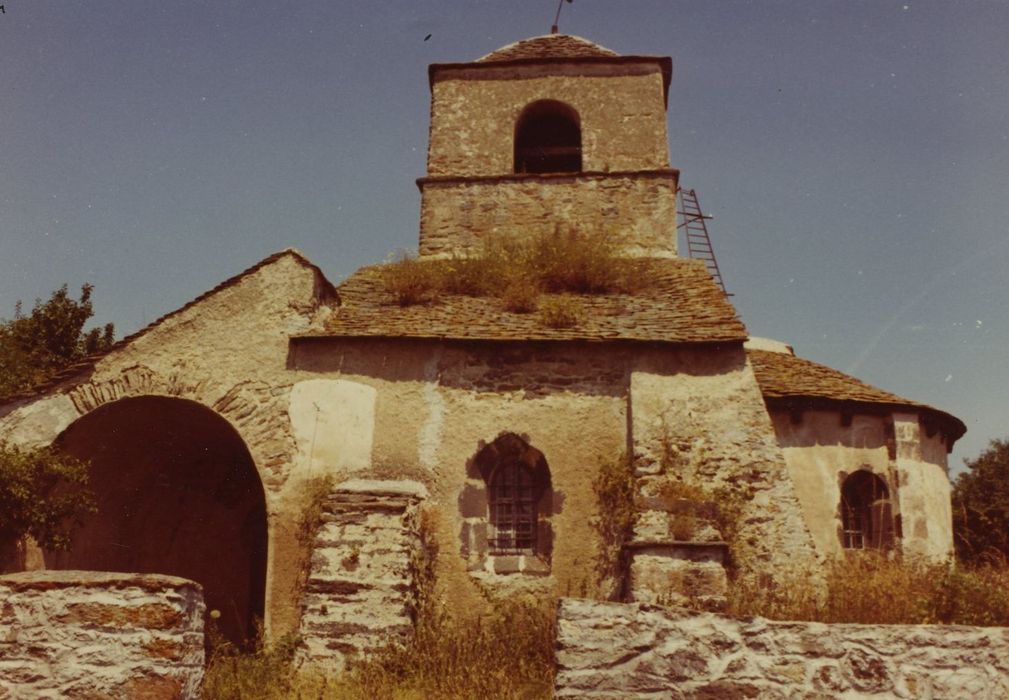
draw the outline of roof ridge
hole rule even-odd
[[[292,257],[300,264],[313,270],[322,282],[324,291],[336,294],[335,288],[329,281],[319,267],[310,261],[306,255],[296,248],[287,247],[268,256],[242,271],[228,278],[177,308],[164,314],[136,331],[122,338],[103,351],[89,355],[60,370],[52,377],[31,387],[5,396],[0,396],[0,404],[4,404],[24,398],[32,397],[94,366],[99,360],[137,340],[169,319],[189,309],[210,297],[236,284],[248,276],[286,256]]]
[[[569,34],[546,34],[518,40],[497,49],[475,60],[476,63],[512,60],[519,58],[532,58],[565,57],[578,58],[588,56],[620,56],[617,52],[602,46],[586,38]],[[551,53],[551,49],[561,49],[556,53]]]

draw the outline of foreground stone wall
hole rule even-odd
[[[72,571],[43,571],[0,576],[0,698],[87,698],[91,699],[140,698],[147,700],[198,698],[204,665],[204,605],[199,584],[171,576]]]
[[[322,525],[316,536],[304,599],[300,630],[302,658],[313,663],[325,664],[327,671],[343,669],[351,658],[365,654],[397,640],[405,640],[412,632],[411,607],[414,599],[416,580],[412,565],[421,546],[419,531],[419,504],[426,495],[424,487],[416,482],[352,480],[339,485],[325,502]]]
[[[694,700],[724,698],[969,698],[977,700],[1009,697],[1009,629],[958,626],[825,624],[806,622],[775,622],[762,619],[738,620],[714,614],[636,604],[603,603],[565,598],[559,604],[556,698],[681,698]]]

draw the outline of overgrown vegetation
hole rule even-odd
[[[390,645],[367,660],[358,660],[349,671],[338,675],[325,675],[320,669],[298,666],[296,659],[297,642],[289,637],[270,649],[260,645],[252,654],[237,654],[233,649],[216,653],[210,660],[204,684],[204,700],[285,700],[296,698],[319,700],[417,700],[429,698],[465,699],[476,698],[552,698],[554,672],[555,600],[529,597],[489,602],[483,615],[453,610],[440,601],[435,592],[432,520],[424,516],[420,526],[424,546],[411,561],[418,584],[414,602],[415,636],[406,645]]]
[[[746,617],[756,615],[783,620],[810,620],[832,623],[1009,625],[1009,566],[1006,562],[970,567],[931,562],[923,559],[899,558],[865,550],[827,564],[827,589],[825,595],[809,572],[795,571],[774,581],[763,579],[737,580],[731,589],[729,614]]]
[[[647,274],[631,259],[620,256],[612,240],[600,234],[590,234],[558,228],[552,233],[522,238],[497,237],[486,241],[480,254],[424,261],[406,256],[385,265],[381,270],[383,283],[398,304],[403,306],[437,302],[442,295],[449,294],[498,298],[506,310],[518,313],[532,312],[538,307],[540,294],[600,294],[633,292],[648,283]]]
[[[592,484],[597,504],[597,514],[593,521],[593,526],[599,537],[600,547],[595,569],[597,582],[603,598],[617,600],[622,594],[621,585],[626,577],[628,562],[624,546],[632,536],[637,511],[636,482],[632,460],[626,454],[614,459],[605,461],[600,465]]]
[[[1009,555],[1009,440],[993,440],[985,451],[974,460],[966,462],[967,471],[960,473],[955,482],[952,495],[954,532],[958,557],[964,562],[978,562],[993,558],[998,561],[1004,561]]]
[[[0,547],[7,548],[28,534],[44,549],[64,549],[70,544],[70,532],[86,516],[96,511],[94,497],[88,487],[88,463],[52,448],[24,449],[0,442]]]
[[[112,324],[85,332],[83,327],[93,314],[91,298],[92,285],[86,284],[82,287],[79,300],[74,300],[68,292],[66,285],[55,291],[45,303],[38,299],[29,315],[23,314],[20,301],[16,306],[14,318],[10,320],[0,320],[0,397],[9,395],[49,379],[69,365],[91,354],[108,349],[113,344],[114,328]]]

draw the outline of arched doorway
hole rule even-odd
[[[262,618],[264,607],[267,537],[264,490],[253,461],[241,437],[225,419],[199,403],[176,398],[149,396],[121,399],[102,406],[74,422],[56,440],[57,447],[91,462],[91,484],[99,510],[76,531],[69,551],[46,554],[48,568],[172,574],[202,583],[207,609],[219,611],[218,626],[227,639],[240,643],[254,634],[254,618]]]

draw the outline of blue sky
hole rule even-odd
[[[424,174],[429,102],[426,63],[468,61],[515,40],[548,32],[556,7],[554,0],[390,0],[386,2],[194,2],[5,0],[0,20],[0,317],[10,317],[19,298],[29,304],[62,284],[94,283],[98,322],[115,321],[120,334],[130,333],[280,248],[298,247],[337,282],[359,267],[416,245],[419,196],[413,180]],[[788,340],[801,356],[847,371],[886,389],[961,416],[970,429],[950,460],[954,468],[1009,431],[1009,54],[1009,3],[1002,1],[777,1],[577,0],[564,6],[560,28],[625,54],[671,55],[675,64],[669,104],[670,161],[710,215],[713,244],[734,303],[752,334]]]

